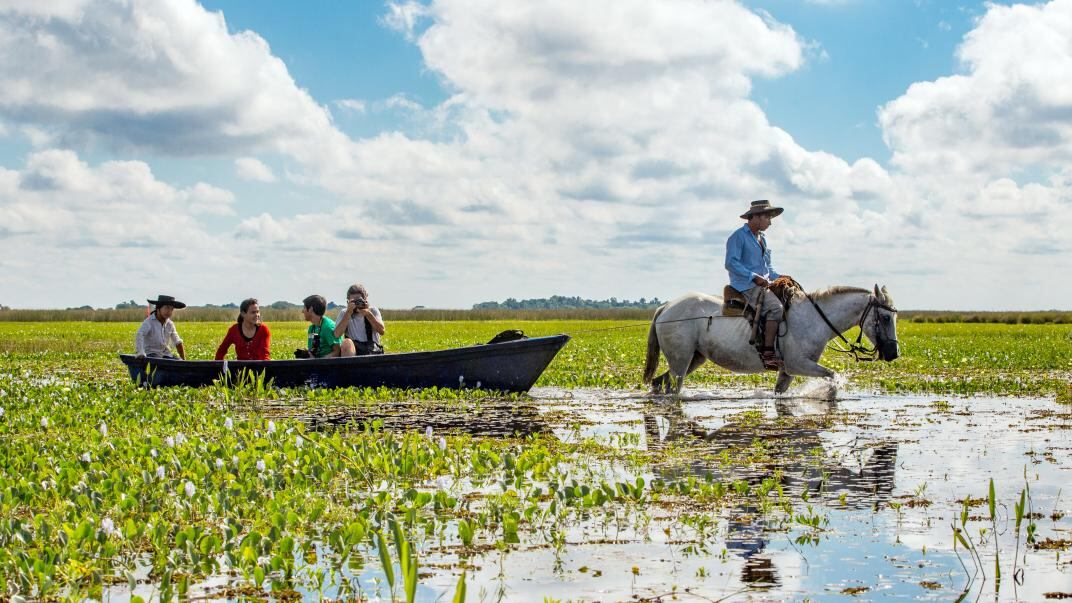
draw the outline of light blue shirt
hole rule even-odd
[[[741,292],[756,286],[752,279],[756,276],[761,276],[772,281],[780,276],[772,268],[770,247],[766,243],[762,233],[757,233],[766,248],[761,248],[759,240],[752,233],[749,227],[745,224],[728,238],[726,245],[726,253],[725,266],[729,274],[731,287]]]

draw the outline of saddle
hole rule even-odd
[[[723,292],[723,300],[722,315],[729,317],[743,317],[748,321],[752,334],[751,343],[760,349],[764,340],[765,321],[756,321],[757,309],[750,305],[742,294],[730,285],[725,285]],[[798,291],[803,291],[803,287],[790,276],[784,275],[771,282],[769,288],[782,304],[787,313],[793,298]]]

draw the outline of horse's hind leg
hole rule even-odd
[[[705,359],[703,355],[693,350],[691,357],[685,354],[667,354],[669,368],[668,372],[664,375],[667,379],[666,390],[669,393],[680,393],[686,376],[692,372],[703,363]]]

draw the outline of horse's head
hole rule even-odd
[[[872,342],[881,360],[888,361],[895,360],[899,355],[899,347],[896,328],[897,311],[884,285],[881,289],[876,284],[861,325],[865,336]]]

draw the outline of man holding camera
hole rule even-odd
[[[345,335],[339,350],[339,355],[343,357],[384,353],[380,338],[385,333],[385,326],[378,308],[369,305],[367,291],[361,283],[349,286],[347,293],[347,305],[345,309],[340,310],[334,332],[336,338]]]

